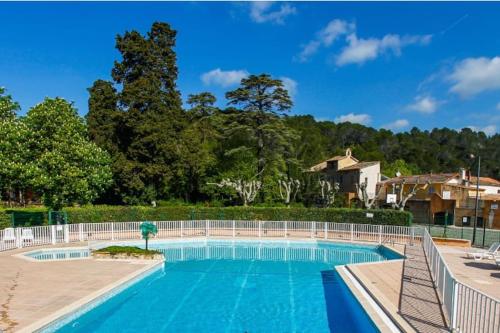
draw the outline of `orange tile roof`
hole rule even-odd
[[[381,163],[378,161],[372,161],[370,162],[363,162],[357,163],[353,165],[346,167],[343,168],[338,171],[341,171],[358,170],[363,168],[375,165]]]
[[[482,185],[500,186],[500,181],[493,178],[487,177],[480,177],[479,180],[479,184]],[[470,183],[472,184],[476,184],[477,180],[477,177],[470,176]]]
[[[404,180],[408,184],[417,184],[415,183],[423,184],[427,182],[436,183],[443,183],[458,175],[456,173],[440,173],[436,174],[427,174],[419,175],[403,176],[391,178],[386,180],[380,183],[389,184],[395,184],[402,183]]]

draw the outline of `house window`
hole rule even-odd
[[[433,186],[430,186],[428,192],[430,194],[435,193],[435,190]]]

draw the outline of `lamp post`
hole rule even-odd
[[[475,244],[475,240],[476,234],[478,215],[479,197],[479,184],[480,170],[481,158],[482,157],[478,156],[477,179],[476,177],[476,189],[475,210],[475,216],[473,229],[472,244],[473,245]],[[484,248],[485,232],[485,225],[483,220],[483,246]],[[472,154],[471,153],[471,158],[475,158],[476,157]]]

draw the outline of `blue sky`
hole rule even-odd
[[[492,134],[500,130],[500,3],[306,3],[302,2],[252,3],[183,2],[169,3],[57,3],[0,3],[0,83],[21,105],[24,112],[47,96],[60,96],[74,102],[81,115],[87,112],[87,89],[95,79],[109,79],[113,61],[120,58],[114,47],[115,36],[133,28],[145,33],[154,21],[168,22],[178,31],[177,48],[179,75],[178,85],[184,101],[191,92],[212,91],[219,99],[219,105],[225,105],[224,92],[233,89],[241,78],[249,74],[268,73],[285,81],[292,91],[295,105],[291,114],[311,114],[321,120],[360,122],[378,128],[383,127],[399,131],[409,130],[414,126],[424,129],[443,127],[457,129],[470,126]]]

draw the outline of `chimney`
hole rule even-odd
[[[464,168],[460,168],[460,179],[462,182],[463,184],[466,180],[466,169]]]

